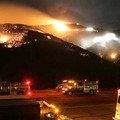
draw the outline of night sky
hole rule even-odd
[[[0,5],[4,3],[5,4],[9,2],[11,4],[22,4],[22,5],[30,7],[38,11],[40,11],[46,14],[55,19],[71,22],[78,22],[83,25],[87,25],[92,26],[106,28],[120,28],[120,7],[120,1],[118,0],[1,0],[0,3]]]

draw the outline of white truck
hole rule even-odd
[[[66,94],[70,96],[74,94],[81,93],[85,94],[88,93],[92,95],[94,94],[98,94],[99,93],[98,86],[98,81],[94,81],[80,80],[79,82],[75,82],[77,83],[72,86],[68,86],[63,88],[62,91],[63,94]]]

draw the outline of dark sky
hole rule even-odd
[[[1,0],[0,2],[6,2],[22,4],[26,6],[29,6],[38,10],[46,13],[54,18],[62,20],[66,20],[72,22],[78,22],[84,25],[91,25],[99,27],[108,28],[120,28],[120,0]]]

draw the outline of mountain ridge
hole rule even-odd
[[[119,84],[119,80],[118,76],[120,72],[119,67],[105,60],[104,60],[90,52],[79,47],[71,43],[69,43],[54,36],[49,34],[39,32],[32,30],[26,29],[26,34],[23,39],[23,41],[28,42],[28,43],[20,45],[19,47],[14,47],[10,48],[4,47],[4,44],[0,44],[0,57],[1,55],[0,64],[0,75],[1,79],[7,80],[10,81],[19,81],[23,80],[28,77],[32,78],[33,88],[52,88],[56,86],[61,80],[66,79],[83,79],[96,80],[96,79],[100,81],[101,87],[115,87]]]

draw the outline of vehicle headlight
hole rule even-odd
[[[68,88],[71,89],[73,87],[69,86]]]
[[[45,114],[45,119],[55,119],[57,117],[56,114],[55,114],[51,112]]]
[[[55,113],[59,113],[59,109],[55,108],[54,112],[55,110]]]
[[[65,90],[66,91],[68,91],[67,87]]]

